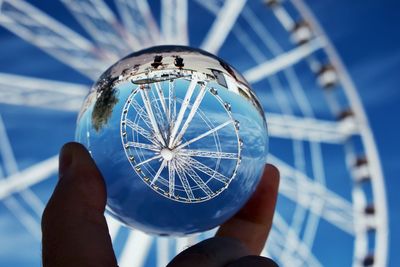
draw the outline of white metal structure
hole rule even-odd
[[[333,232],[346,235],[353,245],[352,266],[386,266],[388,250],[388,235],[386,197],[380,161],[368,121],[354,85],[332,44],[314,16],[303,1],[259,0],[162,0],[160,6],[160,15],[152,12],[152,2],[143,0],[116,0],[110,3],[99,0],[61,0],[86,32],[88,37],[84,37],[56,19],[23,0],[0,0],[0,26],[6,29],[84,75],[94,80],[116,60],[131,51],[159,44],[192,44],[191,39],[202,38],[199,47],[224,58],[233,64],[236,58],[247,59],[241,70],[263,100],[264,91],[272,101],[265,104],[272,148],[269,161],[277,165],[281,172],[280,196],[295,205],[288,217],[283,206],[279,206],[264,254],[271,256],[283,266],[326,266],[325,258],[319,258],[314,243],[324,232],[319,229],[323,223],[329,224]],[[44,204],[31,188],[55,174],[57,170],[56,155],[20,171],[4,123],[0,116],[0,145],[1,161],[0,200],[34,237],[40,240],[40,217]],[[0,77],[0,103],[45,108],[69,112],[78,110],[88,86],[2,73]],[[149,236],[136,231],[128,232],[121,251],[117,251],[121,267],[143,265],[154,243],[156,247],[157,266],[165,266],[172,255],[211,233],[174,240]],[[347,185],[343,191],[348,192],[350,197],[338,189],[329,170],[333,147],[343,149],[341,154],[335,154],[335,158],[345,159],[347,165],[344,169]],[[206,14],[209,22],[206,34],[197,29],[190,18],[197,9]],[[315,92],[306,88],[312,86],[304,79],[306,70],[319,86],[320,99],[315,99]],[[117,222],[108,217],[111,238],[115,241],[122,231]],[[274,142],[284,145],[289,144],[292,161],[281,156],[278,149],[274,150]],[[341,244],[329,244],[331,250],[340,251]],[[275,29],[270,29],[266,21],[273,22]],[[164,160],[169,158],[168,151],[164,151]],[[229,52],[232,46],[239,50]],[[262,4],[262,9],[254,7]],[[176,166],[171,171],[181,169]],[[120,13],[115,14],[112,7]]]

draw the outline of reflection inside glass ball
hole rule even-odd
[[[126,225],[151,233],[180,235],[211,229],[229,218],[244,204],[256,187],[265,163],[268,149],[267,130],[262,108],[250,87],[241,75],[224,61],[201,50],[179,46],[159,46],[134,53],[120,60],[105,72],[91,90],[85,101],[78,118],[76,139],[87,147],[103,175],[107,186],[107,211]]]

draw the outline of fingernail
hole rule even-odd
[[[73,144],[72,146],[69,142],[62,147],[62,148],[60,152],[59,159],[59,178],[61,179],[72,164],[73,160],[73,149],[74,151]]]

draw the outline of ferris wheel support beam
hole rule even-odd
[[[175,239],[176,241],[175,253],[176,255],[180,253],[189,247],[190,247],[201,241],[198,237],[199,237],[198,235],[194,234],[190,235],[186,236],[188,237],[179,237]],[[211,237],[215,236],[215,233],[214,233],[209,236]]]
[[[154,241],[154,237],[148,235],[139,231],[134,230],[130,232],[127,240],[119,258],[119,267],[143,266],[147,255],[148,255],[150,249],[153,241]]]
[[[201,47],[202,49],[214,54],[218,54],[219,50],[225,41],[229,33],[234,25],[244,6],[247,0],[227,0],[219,12],[214,22],[202,43]]]
[[[6,180],[0,180],[0,200],[4,199],[12,194],[19,192],[40,182],[48,178],[53,174],[57,173],[58,169],[58,154],[48,159],[36,164],[6,178]]]
[[[271,113],[267,113],[266,118],[268,125],[268,132],[271,137],[292,139],[308,141],[312,141],[326,143],[341,144],[351,135],[359,134],[357,126],[353,120],[335,121],[327,121],[311,118],[296,117],[296,116]]]
[[[19,203],[17,199],[12,196],[9,196],[2,201],[6,207],[21,223],[35,238],[40,239],[41,236],[40,231],[40,225],[35,217],[30,213]],[[18,167],[11,148],[5,128],[1,116],[0,117],[0,142],[1,154],[5,169],[6,173],[12,174],[18,171]],[[39,199],[32,191],[29,189],[21,193],[23,199],[32,209],[36,214],[40,217],[43,210],[43,203]],[[0,181],[7,181],[4,176],[4,172],[2,167],[0,164]]]
[[[157,253],[157,267],[163,267],[167,266],[170,260],[170,255],[169,257],[170,251],[170,239],[167,237],[159,237],[156,239]]]
[[[277,73],[294,65],[313,53],[318,50],[325,46],[323,38],[317,37],[312,40],[280,55],[248,70],[243,73],[248,82],[255,83],[267,77]]]
[[[316,257],[311,251],[309,247],[303,242],[293,229],[291,229],[282,216],[277,211],[274,215],[273,226],[269,235],[269,239],[267,245],[264,250],[262,254],[270,254],[274,258],[279,259],[286,266],[304,266],[321,267],[322,265]],[[285,253],[287,247],[293,248],[290,253]]]
[[[12,197],[9,197],[5,199],[4,198],[3,202],[6,207],[21,223],[30,234],[38,240],[40,240],[41,236],[40,225],[38,221],[28,212],[23,208],[16,199]]]
[[[92,79],[96,79],[112,62],[105,60],[102,56],[92,44],[87,40],[70,29],[36,8],[24,1],[20,0],[3,0],[0,7],[0,24],[7,29],[28,42],[37,46],[55,58],[68,65]]]
[[[160,37],[160,31],[157,25],[157,23],[152,14],[147,0],[116,0],[115,3],[120,14],[124,25],[126,29],[130,32],[132,36],[138,40],[142,48],[148,46],[159,43]]]
[[[352,235],[354,234],[354,222],[352,205],[346,200],[328,189],[321,184],[313,180],[283,161],[270,154],[269,157],[269,162],[278,166],[281,172],[280,193],[290,199],[305,207],[311,211],[321,215],[324,219],[340,229]],[[324,205],[321,211],[318,205],[318,199],[323,199]],[[300,197],[297,192],[298,188],[302,188],[304,191]]]
[[[121,228],[121,223],[119,222],[114,218],[108,214],[106,212],[105,216],[108,227],[109,234],[112,241],[114,241],[115,240],[120,228]]]
[[[187,45],[189,44],[188,25],[188,0],[161,0],[162,9],[162,13],[161,20],[163,36],[165,44],[172,44]]]
[[[6,173],[9,176],[18,173],[19,169],[6,131],[2,117],[0,116],[0,151],[3,161]],[[22,198],[31,208],[36,214],[36,215],[40,217],[44,209],[44,205],[42,201],[29,189],[21,192],[20,194]]]
[[[4,168],[7,174],[10,175],[14,174],[18,172],[18,166],[15,158],[12,149],[4,124],[2,116],[0,114],[0,152],[3,162]]]
[[[286,31],[290,32],[293,28],[295,24],[294,20],[292,18],[284,8],[278,5],[272,9],[276,17],[285,29]]]
[[[381,168],[379,154],[375,144],[373,135],[369,127],[369,123],[359,97],[355,86],[339,56],[337,52],[320,25],[312,13],[301,0],[292,0],[293,5],[298,9],[302,16],[306,18],[309,23],[311,23],[316,33],[324,37],[326,45],[326,51],[329,58],[337,70],[340,82],[343,86],[344,91],[352,106],[353,111],[358,120],[361,122],[361,127],[360,131],[367,156],[371,175],[372,189],[374,196],[375,214],[376,218],[379,218],[379,224],[376,228],[376,234],[374,254],[374,266],[386,266],[388,250],[389,234],[387,218],[387,209],[386,196],[383,173]],[[356,237],[355,247],[357,247],[357,239]]]
[[[10,104],[24,106],[31,106],[43,108],[50,108],[59,110],[74,111],[78,111],[81,106],[84,97],[88,91],[88,87],[76,84],[29,77],[25,76],[2,73],[0,73],[0,103]]]
[[[141,48],[137,40],[130,35],[119,23],[113,12],[110,9],[103,0],[61,0],[64,4],[81,24],[103,51],[112,61],[116,61],[122,56],[128,53],[133,49],[136,50]]]

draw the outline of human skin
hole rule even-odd
[[[59,163],[59,180],[43,214],[42,221],[42,261],[44,267],[81,267],[114,267],[118,266],[104,214],[106,202],[106,189],[104,180],[96,165],[85,148],[77,143],[68,143],[61,148]],[[256,190],[244,207],[230,219],[222,224],[214,237],[201,242],[185,250],[176,256],[167,266],[172,267],[226,267],[239,267],[243,266],[266,267],[278,266],[272,260],[259,256],[266,242],[271,226],[277,197],[279,181],[279,171],[272,165],[267,164],[260,182]]]

